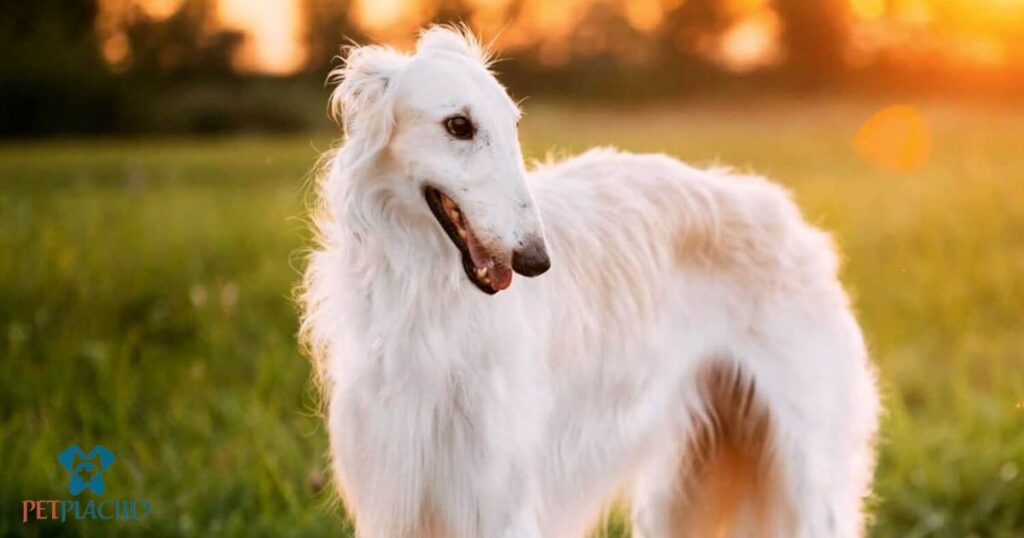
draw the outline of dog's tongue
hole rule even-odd
[[[503,290],[509,287],[513,277],[513,273],[511,269],[502,265],[498,265],[490,269],[490,282],[491,287],[496,290]]]
[[[487,268],[490,279],[490,287],[495,290],[499,291],[507,288],[511,283],[513,274],[511,269],[503,264],[495,262],[494,258],[490,256],[486,249],[477,239],[470,229],[467,235],[467,243],[471,259],[476,267],[483,267]]]

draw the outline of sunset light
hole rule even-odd
[[[182,5],[182,0],[146,0],[140,3],[144,11],[149,15],[158,18],[165,18],[170,16]]]
[[[299,2],[291,0],[263,0],[256,2],[245,0],[219,0],[219,14],[223,24],[244,30],[247,34],[248,40],[241,52],[241,57],[237,59],[239,68],[247,70],[275,73],[287,73],[299,69],[304,56],[298,40],[301,31],[300,8]]]
[[[938,50],[949,57],[967,64],[997,66],[1020,54],[1019,30],[1024,26],[1024,0],[849,0],[848,10],[853,22],[854,49],[868,51],[893,46],[913,51]],[[566,52],[565,41],[590,6],[601,2],[616,9],[627,22],[640,33],[656,33],[663,20],[665,11],[683,3],[677,0],[573,0],[559,1],[523,0],[517,20],[505,20],[509,0],[471,0],[462,4],[470,15],[468,21],[485,33],[500,34],[499,48],[539,44],[542,55],[555,60]],[[236,66],[243,71],[284,74],[299,70],[305,57],[301,0],[216,0],[221,27],[240,30],[248,36],[236,59]],[[771,64],[779,59],[780,24],[772,2],[763,0],[735,0],[729,3],[734,22],[707,53],[728,70],[745,71]],[[408,43],[416,29],[430,19],[440,6],[437,1],[411,0],[354,0],[351,5],[353,19],[366,34],[393,42]],[[104,0],[104,6],[137,2],[149,16],[158,18],[170,16],[184,0]],[[124,47],[123,40],[110,39],[105,46],[107,58],[117,57]]]
[[[734,71],[748,71],[761,66],[773,63],[778,57],[778,40],[780,29],[778,18],[771,9],[762,8],[750,12],[734,25],[723,35],[719,54],[721,63],[726,67]]]
[[[850,7],[853,14],[860,19],[869,20],[875,20],[880,18],[885,14],[886,8],[886,0],[850,0]]]
[[[415,16],[421,4],[404,0],[357,0],[354,5],[355,17],[370,31],[382,32],[391,26],[398,25],[408,18]]]

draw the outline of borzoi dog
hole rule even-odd
[[[760,178],[690,167],[672,158],[602,149],[527,171],[517,138],[518,108],[489,70],[485,50],[467,33],[436,27],[423,32],[412,55],[377,45],[351,48],[331,99],[347,134],[341,147],[327,155],[316,224],[321,245],[312,254],[303,286],[303,336],[322,374],[333,468],[338,488],[361,538],[557,538],[586,536],[610,504],[628,495],[634,537],[855,537],[863,533],[862,505],[871,484],[878,399],[862,336],[837,275],[837,259],[830,237],[806,223],[785,190]]]

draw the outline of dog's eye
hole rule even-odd
[[[456,116],[452,116],[445,120],[445,127],[448,133],[452,136],[459,139],[466,140],[472,139],[475,131],[474,127],[471,121],[464,116],[458,115]]]

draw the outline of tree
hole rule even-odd
[[[685,0],[664,13],[663,19],[656,32],[655,38],[661,62],[673,65],[679,58],[685,58],[690,63],[697,61],[702,63],[706,61],[707,54],[716,44],[719,38],[730,26],[734,21],[726,2],[719,0]]]
[[[111,76],[102,58],[94,28],[98,7],[96,0],[35,0],[3,2],[0,12],[0,100],[4,108],[0,125],[0,135],[35,135],[56,132],[80,132],[99,122],[110,123],[110,109],[114,100]]]
[[[808,85],[819,85],[836,81],[847,69],[846,57],[849,35],[849,14],[846,2],[842,0],[776,0],[776,10],[782,22],[782,45],[785,56],[785,66],[795,81]]]
[[[473,13],[473,9],[463,0],[435,0],[434,5],[434,14],[432,18],[432,22],[442,24],[468,24]]]
[[[361,42],[365,37],[353,23],[351,11],[352,6],[350,0],[303,0],[303,12],[306,31],[304,36],[307,57],[305,65],[306,70],[325,77],[339,55],[343,45],[352,41]]]
[[[136,6],[124,29],[129,41],[130,53],[130,74],[147,78],[173,76],[223,76],[233,72],[232,62],[235,54],[244,41],[244,34],[238,31],[217,29],[215,24],[216,12],[216,0],[185,0],[173,14],[164,19],[155,19]]]

